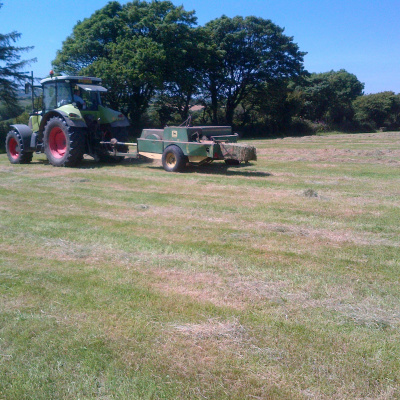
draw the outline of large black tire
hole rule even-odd
[[[7,154],[9,161],[13,164],[26,164],[31,162],[33,154],[30,150],[29,152],[24,149],[24,144],[21,135],[16,131],[10,131],[6,137],[6,148]]]
[[[82,161],[85,149],[85,139],[83,130],[75,129],[73,127],[69,127],[63,119],[59,117],[52,117],[47,123],[44,130],[44,136],[43,140],[45,153],[49,161],[53,166],[60,167],[73,167],[77,165]]]
[[[174,145],[169,145],[164,151],[162,157],[162,164],[165,170],[169,172],[178,172],[183,170],[186,165],[187,160],[182,150],[178,146]]]

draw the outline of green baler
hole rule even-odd
[[[215,160],[224,160],[227,165],[237,165],[241,162],[247,162],[252,160],[256,160],[256,149],[252,146],[237,143],[238,138],[238,134],[232,134],[232,129],[228,126],[188,126],[186,127],[167,127],[163,129],[144,129],[140,137],[137,141],[137,150],[138,154],[149,158],[162,160],[163,167],[167,171],[174,172],[181,171],[189,163],[200,165]]]

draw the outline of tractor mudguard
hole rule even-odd
[[[22,124],[15,124],[10,126],[19,133],[23,141],[24,151],[27,152],[33,152],[35,149],[35,142],[32,147],[32,135],[33,133],[29,126]]]
[[[80,119],[74,120],[70,118],[68,114],[62,111],[58,111],[52,110],[54,111],[47,112],[43,117],[40,123],[39,133],[40,131],[42,134],[47,123],[51,118],[55,116],[60,117],[65,120],[65,121],[68,126],[82,128],[87,128],[87,126],[84,120]]]

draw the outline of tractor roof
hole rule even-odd
[[[61,81],[65,81],[69,80],[75,82],[73,83],[90,84],[97,84],[101,83],[101,79],[99,78],[94,77],[78,76],[53,76],[55,77],[46,78],[40,81],[41,85],[50,82]]]

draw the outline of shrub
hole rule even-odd
[[[307,135],[314,135],[318,133],[326,132],[330,130],[330,126],[322,122],[314,122],[298,117],[293,117],[288,129],[294,136]]]
[[[5,151],[5,142],[6,136],[9,131],[9,124],[6,122],[0,122],[0,153],[6,152]]]

